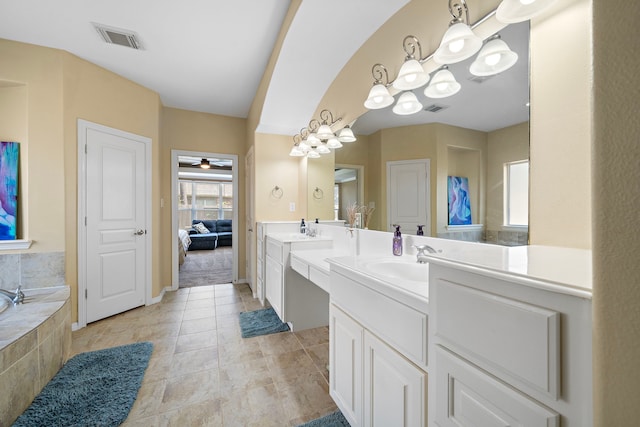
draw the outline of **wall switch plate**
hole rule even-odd
[[[368,203],[369,207],[370,208],[375,209],[375,202],[373,201],[371,201]]]
[[[289,208],[290,212],[295,212],[295,202],[290,202],[289,204]]]

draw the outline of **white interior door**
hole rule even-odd
[[[394,230],[393,224],[401,225],[401,232],[409,234],[416,234],[417,225],[427,225],[423,229],[426,236],[430,234],[430,226],[429,215],[430,211],[429,180],[430,167],[428,158],[415,160],[387,162],[387,187],[388,227],[389,232]]]
[[[255,235],[254,231],[255,223],[254,198],[254,169],[253,146],[247,154],[245,160],[245,186],[246,208],[246,252],[246,262],[245,264],[246,278],[255,296],[257,292],[254,282],[254,272],[256,267],[254,262],[255,246]]]
[[[86,132],[86,322],[92,322],[145,304],[147,245],[146,202],[148,197],[146,183],[146,150],[145,143],[124,133],[106,128],[94,129],[89,127]]]

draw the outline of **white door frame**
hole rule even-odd
[[[357,170],[358,177],[357,188],[359,204],[362,205],[368,205],[368,203],[365,203],[364,196],[364,184],[365,176],[364,174],[365,170],[365,166],[361,165],[354,165],[350,164],[336,163],[334,167],[339,168],[353,169]]]
[[[424,163],[426,167],[426,188],[425,192],[426,210],[426,219],[424,233],[425,236],[431,236],[431,206],[430,183],[430,159],[411,159],[413,160],[390,161],[386,161],[386,185],[387,191],[386,195],[387,215],[387,222],[391,225],[391,192],[390,171],[392,165],[397,165],[417,163]],[[388,228],[387,231],[394,231]]]
[[[147,232],[144,236],[146,249],[145,266],[145,279],[143,284],[145,297],[145,306],[152,302],[151,288],[152,260],[151,254],[152,232],[152,206],[151,202],[152,186],[151,162],[152,156],[152,139],[84,120],[79,118],[77,122],[78,134],[78,189],[77,196],[78,202],[77,233],[78,237],[77,246],[78,274],[78,319],[77,328],[85,327],[87,323],[86,303],[87,275],[86,215],[87,211],[87,154],[86,150],[87,138],[87,131],[91,129],[112,134],[143,143],[145,148],[145,191],[146,195],[145,206],[146,213],[145,218]]]
[[[238,282],[238,196],[238,171],[239,167],[237,155],[195,151],[175,150],[171,150],[171,223],[172,237],[171,241],[172,249],[172,281],[171,290],[177,290],[179,286],[178,253],[178,171],[179,167],[178,160],[179,156],[186,156],[203,158],[204,157],[233,160],[233,164],[232,168],[233,200],[232,237],[233,265],[232,279],[234,284]]]

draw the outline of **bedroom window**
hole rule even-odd
[[[220,219],[232,219],[233,215],[233,184],[226,182],[212,182],[185,180],[179,180],[178,200],[178,206],[179,228],[183,228],[190,227],[193,220],[211,219],[215,220]]]

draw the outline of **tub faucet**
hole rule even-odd
[[[432,247],[428,245],[414,245],[414,246],[417,250],[418,251],[416,255],[418,263],[423,264],[428,263],[428,257],[426,256],[425,251],[429,253],[437,253],[437,251]]]
[[[22,291],[22,287],[23,286],[19,285],[15,292],[9,291],[4,289],[0,289],[0,295],[3,295],[7,297],[12,301],[14,305],[21,304],[24,302],[24,294]]]

